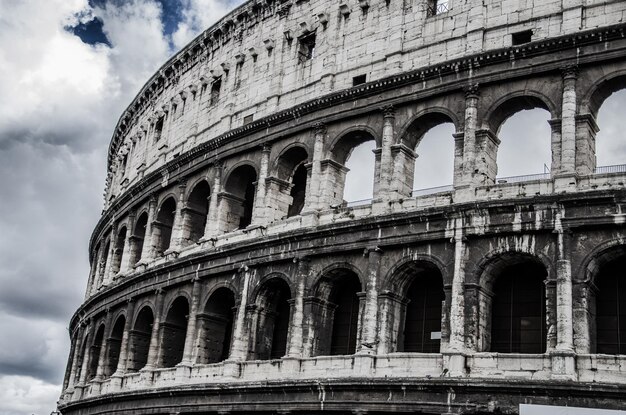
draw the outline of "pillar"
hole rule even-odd
[[[146,264],[150,262],[154,259],[156,254],[153,242],[153,223],[155,219],[156,213],[157,201],[156,197],[152,195],[149,201],[148,215],[145,233],[144,238],[144,245],[141,254],[141,258],[138,264]]]
[[[451,291],[450,318],[449,326],[450,336],[448,349],[445,354],[444,365],[448,369],[450,376],[462,376],[465,372],[465,359],[463,355],[465,348],[465,300],[464,296],[465,280],[465,273],[466,249],[463,232],[463,217],[454,218],[454,270]]]
[[[208,216],[204,234],[203,240],[207,240],[216,237],[219,233],[219,222],[218,218],[219,212],[218,200],[221,189],[222,172],[223,168],[222,163],[218,161],[214,165],[214,178],[210,196]]]
[[[463,173],[464,153],[464,141],[465,134],[462,132],[453,134],[454,142],[454,164],[453,187],[455,188],[463,184],[464,177]]]
[[[563,215],[563,208],[560,207],[555,215],[555,232],[557,237],[556,292],[556,332],[557,342],[556,347],[551,353],[553,378],[575,379],[575,356],[573,348],[573,328],[572,281],[571,262],[569,258],[569,254],[571,246],[570,235],[570,230],[563,228],[561,220]]]
[[[475,187],[474,178],[475,163],[479,155],[477,153],[479,149],[478,143],[476,137],[479,93],[478,84],[470,85],[464,88],[465,96],[464,130],[463,133],[464,137],[463,154],[463,179],[456,184],[461,187]]]
[[[130,299],[127,306],[126,313],[126,317],[123,335],[122,338],[120,351],[117,368],[112,376],[121,376],[125,373],[127,366],[129,353],[130,333],[132,326],[133,321],[136,302],[134,299]]]
[[[309,188],[307,192],[303,213],[309,212],[313,210],[317,210],[321,208],[320,199],[322,179],[321,162],[324,157],[324,148],[327,131],[325,124],[321,123],[314,124],[314,145],[310,172],[310,177],[307,183]]]
[[[82,344],[84,345],[80,347],[85,351],[82,357],[82,361],[79,379],[78,384],[83,386],[86,382],[87,374],[89,357],[90,351],[86,344]],[[95,334],[95,325],[93,321],[90,321],[88,328],[88,335],[84,338],[83,342],[87,341],[88,343],[89,341],[93,342],[93,338]]]
[[[561,123],[561,119],[552,119],[548,121],[550,125],[551,129],[551,150],[552,154],[551,167],[551,172],[552,176],[557,175],[561,172],[561,155],[562,151],[561,132],[562,127]]]
[[[248,298],[249,286],[252,272],[248,266],[242,265],[238,273],[241,281],[241,299],[234,324],[231,349],[229,357],[229,360],[246,360],[248,349],[248,338],[246,332],[246,315],[248,303]]]
[[[577,68],[574,66],[569,66],[562,70],[563,85],[562,104],[561,129],[561,169],[560,173],[564,175],[574,175],[576,171],[575,167],[576,159],[576,88]]]
[[[200,300],[200,292],[201,284],[199,278],[195,277],[193,278],[192,285],[191,301],[186,333],[183,355],[182,362],[178,365],[191,366],[195,363],[195,359],[197,324],[196,325],[199,304]]]
[[[134,210],[129,213],[128,217],[126,235],[120,264],[120,268],[119,272],[123,275],[131,270],[131,265],[130,261],[131,259],[132,243],[132,239],[136,214]]]
[[[115,275],[113,265],[114,258],[116,250],[117,241],[118,233],[118,226],[113,223],[111,227],[109,249],[106,259],[105,267],[103,273],[103,285],[109,285],[113,280]]]
[[[181,180],[178,186],[178,191],[179,195],[172,227],[171,241],[169,247],[166,251],[166,253],[172,253],[177,254],[183,246],[184,217],[186,209],[186,204],[185,195],[187,184],[187,180]]]
[[[380,161],[380,168],[376,173],[379,179],[378,193],[374,195],[374,199],[383,199],[387,200],[392,197],[391,193],[392,191],[391,187],[394,165],[392,157],[392,146],[394,143],[394,135],[395,113],[392,105],[388,105],[380,109],[383,113],[383,124],[381,150]]]
[[[101,380],[104,378],[105,360],[107,356],[108,348],[108,339],[112,330],[112,314],[110,310],[107,310],[107,314],[105,319],[104,336],[103,334],[102,344],[100,348],[100,354],[98,358],[98,363],[97,368],[96,375],[94,380]]]
[[[292,310],[290,329],[290,334],[288,338],[289,342],[287,352],[288,357],[302,357],[303,342],[304,306],[304,297],[306,284],[310,270],[310,259],[306,257],[293,259],[297,262],[296,269],[296,290]]]
[[[260,169],[258,178],[253,211],[252,224],[255,225],[264,225],[267,223],[266,204],[265,200],[266,198],[266,180],[268,176],[269,160],[271,150],[271,146],[265,143],[262,148]]]
[[[362,319],[363,325],[361,340],[361,344],[357,345],[357,352],[365,354],[375,354],[378,337],[378,284],[382,251],[379,247],[372,247],[365,250],[368,257],[368,262],[366,280],[365,295],[364,318]]]
[[[156,367],[159,353],[159,333],[163,311],[161,310],[163,303],[164,291],[160,289],[156,291],[156,296],[153,325],[148,353],[147,362],[142,371],[153,369]]]
[[[596,147],[595,142],[596,134],[600,131],[595,118],[592,114],[581,114],[576,116],[576,142],[575,146],[576,150],[576,173],[580,176],[593,174],[596,166]]]
[[[83,347],[83,344],[85,340],[84,335],[85,327],[84,323],[80,323],[76,335],[70,355],[72,360],[68,378],[65,385],[64,384],[64,389],[69,389],[73,390],[74,385],[76,381],[76,376],[78,368],[78,364],[80,355],[80,351]]]

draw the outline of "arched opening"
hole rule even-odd
[[[251,224],[254,204],[257,174],[254,168],[249,165],[242,165],[233,170],[226,182],[225,188],[226,194],[223,196],[226,203],[226,210],[224,229],[227,232],[238,229],[243,229]]]
[[[176,202],[172,196],[163,202],[157,214],[157,218],[153,225],[153,231],[155,234],[155,248],[157,253],[161,255],[170,248],[172,232],[176,211]]]
[[[442,276],[438,268],[431,264],[421,261],[407,263],[399,272],[408,287],[405,293],[406,305],[404,315],[404,326],[399,335],[397,351],[404,352],[438,353],[440,349],[442,336],[442,304],[445,298]]]
[[[295,170],[292,179],[292,187],[290,193],[292,203],[289,206],[287,217],[295,216],[300,214],[304,206],[306,194],[306,189],[308,173],[304,163],[301,163]]]
[[[150,342],[154,319],[153,313],[150,307],[144,306],[138,314],[133,328],[129,334],[129,361],[127,366],[127,370],[133,372],[139,371],[141,369],[146,365],[148,358]]]
[[[141,258],[144,245],[145,236],[148,218],[147,212],[143,212],[138,218],[134,228],[134,232],[130,241],[131,246],[129,262],[132,266],[136,265]]]
[[[256,358],[261,360],[282,358],[286,354],[291,307],[290,305],[291,293],[288,285],[282,278],[272,278],[264,283],[260,290],[256,300],[257,310],[257,321],[255,349]]]
[[[90,339],[88,334],[83,340],[83,342],[81,345],[81,351],[79,356],[78,357],[78,362],[76,366],[77,370],[76,375],[75,377],[76,381],[80,381],[82,376],[83,366],[85,359],[88,359],[88,347],[89,341]]]
[[[161,347],[161,367],[173,367],[182,361],[185,343],[187,328],[187,323],[189,312],[189,305],[186,297],[178,297],[172,304],[169,309],[165,320],[162,324],[161,329],[162,346]]]
[[[86,380],[91,380],[96,376],[99,362],[99,359],[104,338],[104,331],[105,329],[104,324],[101,324],[98,329],[95,336],[89,352],[89,358],[87,372]]]
[[[437,112],[431,112],[414,120],[407,129],[402,139],[403,144],[415,151],[417,156],[412,163],[413,173],[403,179],[408,182],[406,188],[413,190],[413,194],[418,196],[451,189],[454,173],[455,143],[454,136],[456,129],[453,121],[448,115]],[[411,160],[405,161],[410,164]]]
[[[484,320],[482,325],[490,334],[490,341],[484,341],[486,350],[503,353],[545,353],[547,337],[546,322],[545,280],[547,276],[547,272],[544,266],[537,260],[527,255],[517,254],[507,254],[496,260],[488,272],[485,292],[480,296],[481,306],[481,313],[487,312],[488,316],[481,316]]]
[[[195,186],[189,196],[184,213],[185,219],[183,226],[184,240],[186,245],[196,243],[203,237],[207,221],[209,206],[210,188],[207,182],[203,180]]]
[[[210,296],[202,313],[198,315],[200,344],[198,358],[198,362],[203,364],[220,362],[227,359],[229,355],[232,335],[235,300],[234,292],[226,288],[219,288]]]
[[[108,239],[105,245],[104,250],[100,252],[101,263],[101,267],[99,271],[99,275],[98,282],[97,286],[98,288],[102,286],[106,279],[107,268],[109,252],[110,252],[110,239]]]
[[[285,151],[277,158],[274,170],[275,177],[270,177],[267,183],[267,194],[269,199],[266,202],[267,208],[273,211],[268,219],[271,221],[293,216],[299,215],[303,208],[305,202],[308,173],[306,166],[308,155],[305,149],[299,146],[289,148]]]
[[[492,113],[489,121],[492,134],[493,132],[501,142],[495,145],[497,150],[495,166],[497,181],[501,183],[522,181],[545,178],[549,178],[550,171],[552,164],[552,129],[549,122],[552,118],[549,107],[539,98],[531,96],[522,96],[510,99],[503,103]]]
[[[596,352],[604,354],[626,354],[626,279],[623,274],[626,266],[626,254],[622,248],[615,257],[610,259],[600,267],[598,274],[595,279],[597,290],[594,301],[595,309]]]
[[[126,320],[122,314],[116,321],[110,336],[107,340],[107,361],[104,369],[104,376],[107,377],[111,376],[116,371],[119,361],[122,341]]]
[[[376,166],[376,157],[374,153],[376,146],[376,141],[372,135],[364,131],[353,131],[342,137],[332,149],[332,158],[340,165],[327,164],[323,167],[327,170],[330,183],[334,183],[334,189],[332,193],[331,204],[349,203],[371,199],[374,191]]]
[[[621,82],[612,83],[611,88],[606,91],[604,95],[609,94],[600,105],[597,115],[597,123],[600,128],[595,138],[596,165],[597,165],[596,171],[599,173],[622,172],[626,170],[623,166],[626,162],[626,143],[623,139],[624,122],[623,119],[623,109],[626,105],[626,85],[626,78],[621,78]],[[593,130],[588,133],[593,135]]]
[[[115,243],[115,249],[113,253],[113,260],[111,265],[113,274],[117,274],[120,271],[123,258],[123,254],[126,237],[127,229],[124,225],[119,231]]]

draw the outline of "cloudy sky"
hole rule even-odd
[[[90,234],[101,213],[107,146],[118,117],[151,74],[176,51],[242,0],[0,0],[0,360],[0,415],[49,414],[58,398],[69,349],[67,326],[71,315],[83,299],[88,272],[87,246]],[[524,113],[510,119],[502,130],[502,160],[511,160],[500,176],[543,172],[543,162],[549,163],[549,153],[545,151],[548,113],[538,110]],[[452,176],[452,128],[444,124],[424,137],[416,172],[416,186],[421,188],[449,184]],[[371,148],[356,149],[349,162],[353,170],[345,199],[354,200],[372,197],[361,171],[371,170]],[[601,124],[606,137],[618,135],[618,109],[625,107],[626,97],[614,95],[603,109]],[[598,138],[601,164],[617,164],[625,161],[619,141]],[[536,164],[519,163],[525,156]]]

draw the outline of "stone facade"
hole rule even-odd
[[[90,242],[91,269],[85,301],[70,322],[72,345],[59,409],[65,414],[277,413],[516,413],[519,402],[619,408],[626,397],[626,339],[619,338],[619,305],[626,302],[617,273],[626,260],[625,168],[597,169],[595,153],[596,115],[605,98],[626,85],[625,1],[483,1],[481,7],[470,1],[342,2],[312,1],[246,2],[192,42],[155,73],[120,119],[110,146],[105,209]],[[551,173],[496,184],[499,126],[517,111],[539,107],[551,113]],[[420,193],[413,190],[413,169],[424,133],[445,121],[454,124],[454,181],[449,188]],[[347,158],[355,145],[375,142],[374,199],[354,205],[343,202]]]

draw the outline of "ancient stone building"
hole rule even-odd
[[[604,0],[251,0],[233,11],[175,55],[149,80],[118,121],[109,149],[105,209],[90,241],[91,270],[85,301],[70,321],[71,347],[60,407],[63,414],[384,413],[516,413],[520,402],[618,408],[626,399],[626,188],[626,167],[596,167],[596,116],[606,97],[626,86],[626,1]],[[496,180],[500,127],[512,114],[535,107],[550,112],[551,173]],[[453,123],[454,180],[448,187],[414,192],[413,173],[423,136],[440,123]],[[347,161],[354,146],[374,142],[373,199],[347,205],[343,200]]]

